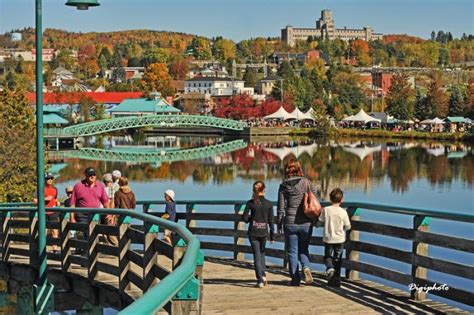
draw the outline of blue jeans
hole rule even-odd
[[[262,278],[266,276],[265,252],[266,242],[266,237],[249,237],[250,243],[252,248],[254,259],[254,265],[256,277],[259,282],[263,281]]]
[[[342,265],[342,256],[344,248],[344,243],[331,244],[325,243],[324,242],[325,253],[324,258],[324,262],[326,266],[327,270],[331,268],[335,268],[335,275],[340,277],[340,273]]]
[[[301,280],[299,269],[299,263],[301,263],[302,268],[309,267],[309,245],[310,239],[312,235],[313,227],[311,224],[304,224],[300,225],[295,225],[285,226],[284,229],[285,238],[287,245],[289,265],[289,271],[292,283],[293,284],[299,284]]]

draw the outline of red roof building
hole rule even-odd
[[[81,98],[88,97],[92,98],[93,101],[97,103],[112,104],[117,104],[121,103],[125,99],[135,99],[144,97],[142,92],[70,92],[66,93],[43,93],[43,105],[52,104],[78,104]],[[36,93],[27,93],[26,96],[30,104],[36,104]]]

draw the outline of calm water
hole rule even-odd
[[[282,160],[293,153],[301,162],[306,175],[318,186],[322,199],[328,199],[329,192],[335,187],[341,187],[345,194],[345,200],[377,203],[460,213],[474,213],[474,158],[472,145],[463,143],[422,142],[414,141],[379,141],[352,139],[324,142],[307,139],[293,140],[282,138],[256,140],[252,142],[218,137],[177,137],[140,134],[134,137],[126,136],[84,140],[81,146],[96,148],[94,152],[73,152],[61,163],[53,164],[52,170],[58,174],[56,183],[61,192],[68,186],[81,179],[83,170],[89,166],[95,167],[100,174],[117,169],[129,178],[130,184],[139,200],[160,200],[165,189],[174,189],[177,199],[198,199],[241,200],[250,198],[252,183],[257,179],[264,180],[267,186],[267,198],[276,201],[278,186],[282,179]],[[432,220],[431,231],[470,239],[474,239],[474,232],[471,224]],[[362,213],[363,220],[411,227],[411,217],[366,211]],[[385,244],[411,252],[411,242],[361,232],[361,240],[377,244]],[[474,290],[473,281],[449,276],[435,272],[429,272],[429,278],[440,283],[446,283],[470,291]],[[463,263],[473,262],[473,255],[442,249],[431,246],[430,255]],[[362,253],[361,260],[404,272],[410,273],[408,265]],[[201,152],[198,159],[192,159],[191,150],[204,147],[208,148],[205,152]],[[322,254],[322,248],[313,247],[312,252]],[[406,290],[407,288],[391,283],[390,285]],[[322,270],[322,266],[315,265],[313,269]],[[314,235],[322,235],[319,228]],[[362,276],[368,280],[375,277]]]

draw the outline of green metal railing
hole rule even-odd
[[[120,209],[74,208],[73,212],[81,212],[94,214],[97,222],[99,214],[111,214],[134,218],[150,225],[155,225],[175,232],[184,242],[187,247],[183,257],[176,269],[175,269],[160,281],[156,286],[152,287],[138,299],[127,307],[120,311],[120,314],[150,314],[155,313],[162,309],[178,292],[190,283],[195,274],[197,262],[203,259],[200,250],[200,242],[187,228],[182,225],[140,212]],[[0,214],[2,214],[2,222],[4,222],[6,217],[11,218],[11,211],[18,212],[26,212],[33,213],[37,211],[37,207],[26,207],[27,203],[16,204],[12,203],[0,204]],[[47,211],[53,211],[65,214],[72,212],[70,208],[48,208]],[[193,292],[194,299],[199,299],[199,292]]]
[[[142,116],[134,116],[106,119],[90,122],[65,127],[59,135],[58,130],[52,130],[50,135],[49,130],[45,130],[45,135],[58,136],[62,135],[79,136],[88,136],[120,130],[132,128],[151,127],[169,127],[194,126],[215,128],[241,131],[248,126],[242,122],[229,119],[219,118],[210,116],[192,115],[146,115]]]

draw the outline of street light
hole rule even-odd
[[[48,286],[46,270],[47,266],[46,247],[46,223],[44,189],[44,159],[43,136],[43,84],[42,61],[42,0],[35,0],[35,18],[36,36],[35,43],[36,51],[35,55],[36,59],[36,131],[37,141],[36,145],[37,153],[37,161],[36,165],[37,175],[38,223],[38,241],[39,263],[39,280],[36,289],[41,294],[44,299],[48,299],[53,289],[52,285]],[[99,6],[98,0],[68,0],[66,5],[75,6],[80,10],[87,10],[89,6]],[[35,308],[43,302],[35,298]],[[49,294],[43,294],[45,289],[49,290]]]

